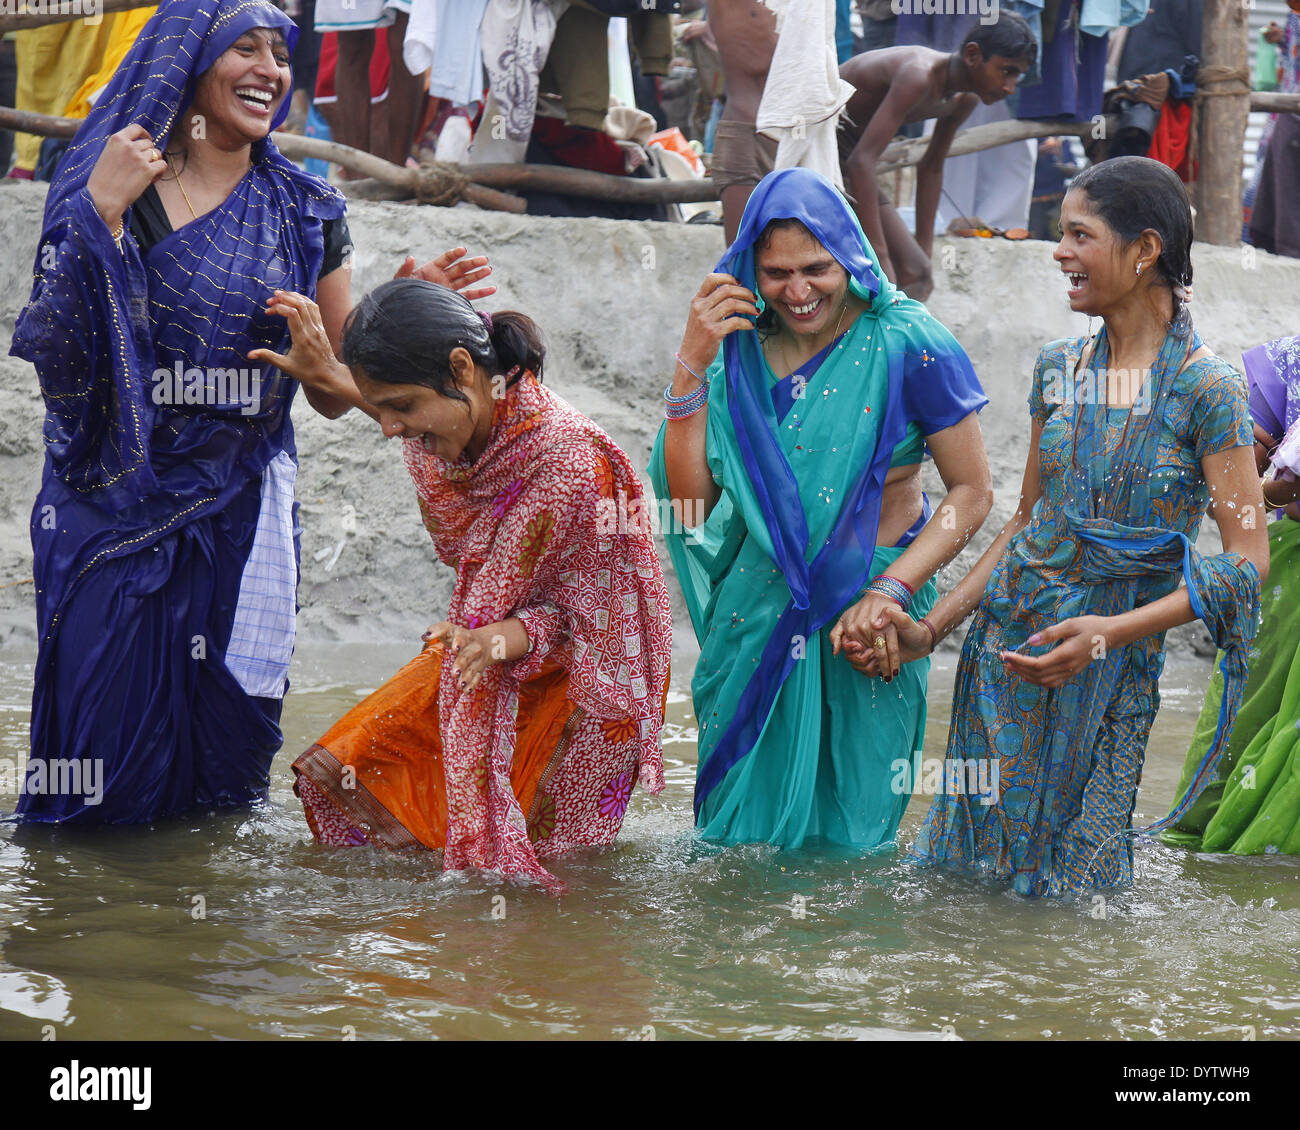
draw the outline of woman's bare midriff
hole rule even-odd
[[[882,492],[881,511],[876,542],[878,546],[894,547],[921,515],[923,510],[921,479],[921,463],[894,467],[888,471]]]

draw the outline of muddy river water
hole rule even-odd
[[[570,890],[562,899],[485,874],[442,875],[424,858],[316,846],[290,788],[289,763],[339,715],[408,659],[407,648],[334,645],[297,656],[270,800],[259,809],[146,828],[58,830],[0,825],[0,1038],[118,1039],[310,1038],[587,1038],[762,1037],[966,1039],[1274,1038],[1300,1035],[1300,857],[1196,856],[1149,842],[1138,845],[1134,887],[1099,900],[1029,902],[993,884],[912,868],[893,851],[870,855],[709,845],[693,836],[691,810],[696,737],[684,663],[675,675],[667,739],[668,789],[658,797],[635,793],[617,847],[554,864]],[[1137,807],[1139,825],[1165,813],[1209,674],[1206,663],[1170,661]],[[12,812],[25,746],[33,656],[6,652],[0,668],[0,809]],[[955,656],[940,656],[932,675],[926,757],[943,756]],[[926,797],[914,796],[899,837],[908,846],[925,812]]]

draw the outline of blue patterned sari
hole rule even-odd
[[[250,349],[284,350],[289,336],[283,319],[266,313],[265,302],[276,287],[313,296],[324,253],[323,222],[345,212],[341,194],[287,161],[269,139],[253,145],[251,168],[221,207],[180,228],[142,255],[129,226],[119,248],[97,212],[85,185],[109,135],[140,122],[161,149],[193,95],[195,82],[242,34],[256,27],[280,28],[291,50],[297,29],[281,10],[261,0],[167,0],[152,18],[72,143],[49,191],[31,298],[17,323],[11,352],[35,364],[46,406],[44,474],[31,521],[39,640],[31,725],[31,751],[18,814],[30,821],[140,823],[192,808],[246,803],[265,794],[271,761],[280,744],[279,717],[292,638],[296,558],[290,509],[295,452],[289,408],[297,384],[272,370],[251,374]],[[241,657],[231,634],[268,641]],[[258,570],[245,569],[258,544]],[[185,396],[167,374],[183,376]],[[288,111],[287,92],[274,128]]]
[[[1127,884],[1132,876],[1131,822],[1148,736],[1159,702],[1157,681],[1163,665],[1163,634],[1104,652],[1065,685],[1054,689],[1037,686],[1005,672],[999,653],[1024,648],[1031,635],[1070,617],[1115,615],[1163,597],[1185,580],[1193,608],[1223,649],[1222,670],[1228,686],[1214,739],[1174,810],[1147,832],[1176,821],[1208,783],[1225,746],[1245,679],[1247,648],[1256,628],[1260,580],[1254,566],[1236,553],[1204,558],[1191,547],[1210,499],[1200,466],[1203,456],[1253,442],[1245,384],[1233,368],[1214,356],[1181,367],[1199,344],[1187,326],[1168,333],[1149,379],[1149,396],[1131,408],[1110,408],[1093,392],[1107,367],[1108,345],[1104,328],[1098,336],[1090,369],[1074,374],[1086,340],[1052,342],[1039,354],[1030,397],[1031,416],[1042,424],[1038,469],[1042,490],[1028,526],[1012,539],[992,575],[966,636],[955,684],[944,781],[958,784],[935,798],[912,853],[919,862],[956,864],[991,873],[1025,895],[1055,895]],[[999,782],[997,788],[979,796],[960,786],[972,780]]]

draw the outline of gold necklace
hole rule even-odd
[[[192,219],[198,219],[197,214],[180,179],[179,171],[175,167],[169,154],[168,162],[173,172],[173,178],[181,192],[184,200],[191,213]]]

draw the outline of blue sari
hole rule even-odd
[[[270,763],[281,742],[279,719],[292,637],[297,562],[291,511],[295,451],[289,407],[297,384],[272,370],[254,373],[246,354],[255,348],[285,349],[289,337],[284,319],[265,313],[265,302],[275,287],[313,296],[324,253],[323,223],[346,210],[340,193],[286,161],[269,138],[252,146],[250,170],[222,206],[173,232],[144,255],[128,229],[117,246],[85,187],[108,136],[137,121],[161,148],[192,99],[196,80],[246,31],[264,26],[281,30],[291,51],[298,30],[283,12],[262,0],[166,0],[148,24],[70,146],[49,192],[31,299],[18,319],[11,352],[35,364],[46,406],[46,461],[31,524],[39,641],[31,724],[31,751],[17,814],[31,821],[101,823],[145,822],[200,806],[242,805],[266,794]],[[289,110],[287,91],[273,129]]]
[[[1159,703],[1158,678],[1163,666],[1163,633],[1100,652],[1088,666],[1059,688],[1039,687],[1004,672],[1002,649],[1044,653],[1049,647],[1027,647],[1031,635],[1066,619],[1086,615],[1113,616],[1155,601],[1185,582],[1192,607],[1222,649],[1220,668],[1226,686],[1213,737],[1199,762],[1186,771],[1182,797],[1169,814],[1144,830],[1157,831],[1181,819],[1215,775],[1244,689],[1248,650],[1258,619],[1260,583],[1255,566],[1236,553],[1203,558],[1192,546],[1210,498],[1200,464],[1206,455],[1252,443],[1246,388],[1237,372],[1217,357],[1183,365],[1200,344],[1187,321],[1170,328],[1148,380],[1149,402],[1112,410],[1091,393],[1093,374],[1107,371],[1109,344],[1104,326],[1096,339],[1091,368],[1074,375],[1085,341],[1051,342],[1038,357],[1030,399],[1031,415],[1043,425],[1038,456],[1042,492],[1027,527],[1010,540],[990,579],[966,637],[955,681],[943,792],[936,796],[911,854],[919,862],[985,871],[1028,896],[1057,896],[1129,884],[1133,865],[1131,822],[1149,734]],[[974,780],[995,783],[987,792],[960,785]]]
[[[753,247],[772,219],[797,218],[848,272],[852,292],[869,305],[806,377],[797,399],[766,366],[756,333],[731,333],[710,370],[706,458],[722,494],[706,522],[664,535],[702,648],[691,687],[700,730],[695,806],[697,824],[705,837],[726,842],[769,842],[791,848],[813,839],[870,849],[892,841],[912,788],[898,777],[924,739],[926,662],[909,664],[890,685],[858,674],[843,657],[832,657],[827,630],[905,547],[875,544],[884,480],[899,445],[954,425],[987,403],[967,357],[945,328],[875,271],[874,254],[844,198],[816,173],[794,168],[765,177],[749,200],[736,241],[717,265],[757,293]],[[661,429],[649,469],[657,495],[669,498]],[[915,613],[922,616],[936,598],[929,582],[915,596]]]

